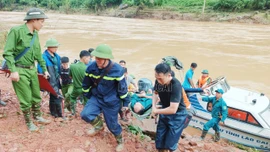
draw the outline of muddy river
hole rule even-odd
[[[105,43],[109,45],[113,48],[114,60],[117,62],[122,59],[127,61],[128,71],[136,76],[137,80],[143,77],[154,79],[154,73],[153,69],[157,63],[161,58],[169,55],[174,56],[184,63],[185,71],[189,68],[191,62],[195,62],[199,65],[195,72],[194,81],[198,79],[203,69],[208,69],[212,78],[223,75],[227,77],[228,81],[231,86],[241,87],[265,93],[270,98],[270,34],[270,26],[260,25],[220,23],[164,20],[165,21],[153,20],[128,19],[93,16],[79,15],[47,14],[49,18],[40,32],[41,47],[43,47],[47,39],[52,37],[57,39],[61,43],[58,52],[61,56],[67,56],[74,60],[82,49],[94,48],[101,43]],[[0,26],[1,31],[6,30],[15,25],[22,24],[25,13],[11,12],[0,12],[1,21]]]

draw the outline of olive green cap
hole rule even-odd
[[[134,79],[137,78],[132,74],[129,75]]]
[[[208,69],[207,71],[206,69],[201,72],[203,74],[209,74]]]
[[[24,21],[30,20],[33,19],[48,19],[48,17],[44,14],[43,10],[42,12],[39,8],[33,8],[29,9],[29,10],[26,14],[26,18],[25,16]]]
[[[52,38],[51,38],[47,40],[45,46],[46,48],[51,47],[58,47],[60,45],[56,39]]]
[[[96,49],[90,54],[93,56],[104,59],[112,59],[114,58],[112,54],[112,50],[111,47],[106,44],[101,44],[97,46]]]

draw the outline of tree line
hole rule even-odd
[[[130,6],[135,6],[158,7],[173,7],[177,10],[185,9],[189,8],[191,9],[198,8],[202,8],[205,4],[208,10],[223,11],[230,11],[235,12],[233,11],[254,10],[263,10],[270,9],[270,0],[0,0],[0,10],[10,10],[25,6],[42,7],[53,10],[57,10],[62,9],[66,10],[71,9],[90,9],[95,10],[98,8],[103,8],[105,9],[109,7],[115,7],[121,4],[127,4]]]

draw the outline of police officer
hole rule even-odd
[[[226,124],[224,122],[227,117],[228,113],[228,109],[226,103],[223,99],[222,96],[224,92],[222,89],[218,89],[214,92],[216,92],[216,96],[214,97],[209,97],[207,96],[202,98],[203,101],[212,103],[212,119],[207,122],[203,127],[203,129],[201,137],[202,141],[204,139],[209,129],[212,128],[215,130],[215,137],[214,141],[216,142],[220,140],[220,134],[219,130],[220,130],[219,124],[223,126]]]
[[[20,109],[22,110],[27,126],[30,131],[37,131],[38,127],[32,122],[31,117],[32,112],[34,119],[37,123],[47,124],[51,122],[41,117],[40,104],[41,99],[40,94],[40,90],[37,73],[37,69],[35,65],[35,60],[40,64],[43,71],[44,77],[48,77],[49,75],[46,69],[45,62],[42,57],[39,39],[38,32],[43,26],[44,21],[48,18],[40,9],[36,8],[31,8],[27,13],[25,19],[24,17],[25,24],[11,28],[11,29],[8,35],[6,45],[5,45],[3,57],[4,57],[9,68],[11,72],[10,78],[11,78],[14,89],[20,103]],[[17,60],[14,58],[26,49],[27,47],[31,47],[22,57]],[[32,47],[30,44],[33,39]]]
[[[86,105],[81,113],[81,118],[92,125],[94,127],[87,132],[91,136],[95,135],[104,129],[103,122],[99,116],[102,111],[104,118],[109,130],[112,132],[116,139],[118,144],[115,151],[122,151],[124,147],[123,143],[122,134],[121,135],[122,129],[118,122],[118,112],[120,108],[120,101],[123,100],[124,102],[123,106],[127,107],[129,102],[128,95],[127,85],[124,76],[123,68],[118,64],[111,61],[110,59],[113,59],[112,50],[108,45],[104,44],[100,44],[91,54],[95,56],[95,60],[88,66],[82,86],[83,86],[83,90],[89,99]]]

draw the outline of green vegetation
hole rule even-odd
[[[254,148],[247,147],[240,144],[239,144],[232,142],[228,142],[235,147],[240,149],[243,150],[244,150],[248,152],[260,152],[260,151]]]
[[[177,11],[184,12],[201,12],[205,2],[205,10],[210,11],[214,11],[237,12],[241,11],[250,10],[263,10],[270,9],[270,0],[0,0],[0,10],[7,10],[22,9],[25,7],[42,7],[53,10],[61,10],[67,13],[71,11],[78,11],[82,9],[85,9],[89,11],[97,11],[105,9],[109,7],[115,7],[121,4],[127,4],[130,6],[142,6],[162,8],[170,8]]]
[[[139,136],[142,141],[145,137],[145,135],[143,133],[141,128],[137,126],[131,125],[130,124],[127,128],[129,132],[130,132],[135,135]]]

